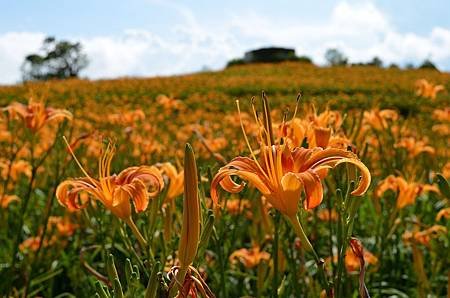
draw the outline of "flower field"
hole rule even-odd
[[[306,64],[290,62],[229,67],[223,71],[144,79],[127,78],[101,81],[71,80],[0,87],[0,289],[1,297],[359,297],[447,297],[450,293],[450,93],[450,74],[429,70],[382,69],[374,67],[318,67]]]

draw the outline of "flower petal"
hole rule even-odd
[[[312,170],[307,171],[302,173],[296,174],[302,182],[304,186],[306,197],[304,203],[305,209],[311,209],[317,207],[322,202],[323,196],[323,189],[321,181],[319,175]]]
[[[324,150],[319,150],[313,153],[310,157],[303,165],[303,170],[306,171],[307,169],[322,170],[325,168],[329,167],[333,168],[340,164],[345,163],[349,163],[354,165],[360,170],[361,174],[361,180],[357,188],[353,190],[351,194],[356,196],[360,196],[364,194],[367,190],[369,186],[371,181],[371,177],[370,173],[368,169],[358,158],[354,153],[340,149],[332,148],[328,148]]]
[[[282,193],[276,198],[278,200],[274,203],[273,200],[268,200],[272,205],[282,212],[288,215],[294,215],[297,213],[298,205],[301,195],[303,189],[301,180],[297,176],[296,174],[292,173],[288,173],[282,177],[281,182]],[[283,205],[279,207],[279,205]]]
[[[221,168],[214,178],[211,184],[211,197],[214,203],[218,205],[219,198],[217,189],[220,182],[221,187],[228,192],[235,193],[240,192],[245,185],[245,182],[238,184],[231,179],[231,176],[237,176],[253,184],[262,194],[271,194],[270,185],[266,180],[263,174],[252,159],[243,157],[237,157],[225,166]]]

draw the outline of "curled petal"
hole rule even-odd
[[[304,170],[310,169],[317,170],[322,170],[325,168],[333,168],[340,164],[345,163],[349,163],[354,165],[360,170],[361,174],[361,179],[357,188],[353,190],[351,194],[356,196],[360,196],[364,194],[367,190],[370,184],[371,180],[371,176],[369,171],[367,167],[359,160],[355,154],[349,151],[338,149],[332,148],[328,148],[328,149],[317,151],[310,156],[303,166]]]
[[[143,211],[146,210],[149,202],[149,197],[147,193],[147,188],[143,181],[135,178],[131,184],[132,186],[132,195],[133,193],[132,199],[134,204],[135,210],[138,213]]]
[[[143,182],[147,189],[151,189],[154,190],[149,193],[150,196],[154,196],[160,192],[164,186],[164,181],[161,174],[160,170],[154,166],[142,166],[138,167],[130,167],[120,172],[116,179],[116,184],[121,185],[131,184],[134,179],[140,180]]]
[[[211,198],[216,205],[219,202],[217,186],[220,184],[223,189],[229,192],[234,193],[240,192],[243,188],[245,184],[243,181],[240,185],[236,183],[230,178],[233,176],[237,176],[246,181],[252,183],[262,194],[268,194],[271,192],[264,175],[252,159],[243,157],[237,157],[225,166],[221,168],[214,178],[211,184]]]
[[[231,193],[236,193],[241,191],[245,185],[245,181],[240,184],[235,183],[231,178],[231,176],[237,176],[244,180],[249,182],[253,184],[261,193],[266,195],[270,193],[270,190],[258,174],[246,171],[241,171],[233,169],[221,169],[217,175],[214,178],[211,184],[211,197],[214,203],[218,205],[218,195],[217,188],[219,183],[224,190]]]
[[[70,179],[63,182],[57,187],[56,194],[57,199],[60,204],[65,207],[69,209],[70,211],[74,211],[85,207],[88,202],[81,202],[80,195],[83,191],[95,197],[98,197],[98,194],[95,190],[95,186],[91,185],[86,179],[82,178],[80,179]]]
[[[323,196],[323,190],[321,181],[319,175],[312,170],[307,171],[302,173],[297,174],[303,185],[305,190],[306,198],[304,204],[305,209],[311,209],[317,207],[322,202]]]
[[[224,175],[222,180],[220,180],[220,183],[221,187],[231,193],[237,193],[241,191],[245,187],[246,183],[243,181],[239,184],[235,182],[231,179],[231,177],[228,172],[224,171],[223,173]]]

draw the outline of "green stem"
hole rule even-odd
[[[274,241],[273,250],[274,272],[273,280],[272,284],[273,292],[272,296],[274,297],[278,297],[278,262],[278,257],[279,237],[279,236],[280,214],[278,212],[275,214],[274,221]]]
[[[331,288],[326,275],[324,266],[325,264],[324,260],[320,258],[309,240],[296,214],[291,216],[287,216],[287,218],[291,223],[298,237],[300,238],[302,246],[304,247],[305,251],[310,252],[313,256],[317,266],[322,285],[324,286],[328,297],[332,297]]]
[[[146,240],[144,238],[135,224],[131,217],[129,219],[125,220],[125,221],[130,228],[137,239],[143,251],[147,252],[148,245]]]

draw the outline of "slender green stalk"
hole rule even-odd
[[[144,238],[135,224],[131,217],[129,219],[125,220],[125,221],[132,231],[139,243],[143,251],[147,252],[147,248],[148,246],[147,242]]]
[[[287,218],[291,223],[298,237],[300,238],[302,246],[304,247],[305,251],[310,252],[313,256],[315,261],[318,268],[319,277],[320,277],[322,285],[325,289],[329,297],[333,296],[332,295],[330,285],[327,278],[324,267],[325,263],[323,259],[320,258],[309,240],[297,216],[296,215],[289,217],[288,215]]]
[[[272,289],[273,291],[272,296],[274,297],[278,297],[278,257],[279,237],[279,236],[280,214],[277,211],[274,217],[274,236],[273,253],[274,267],[274,271],[272,283]]]

